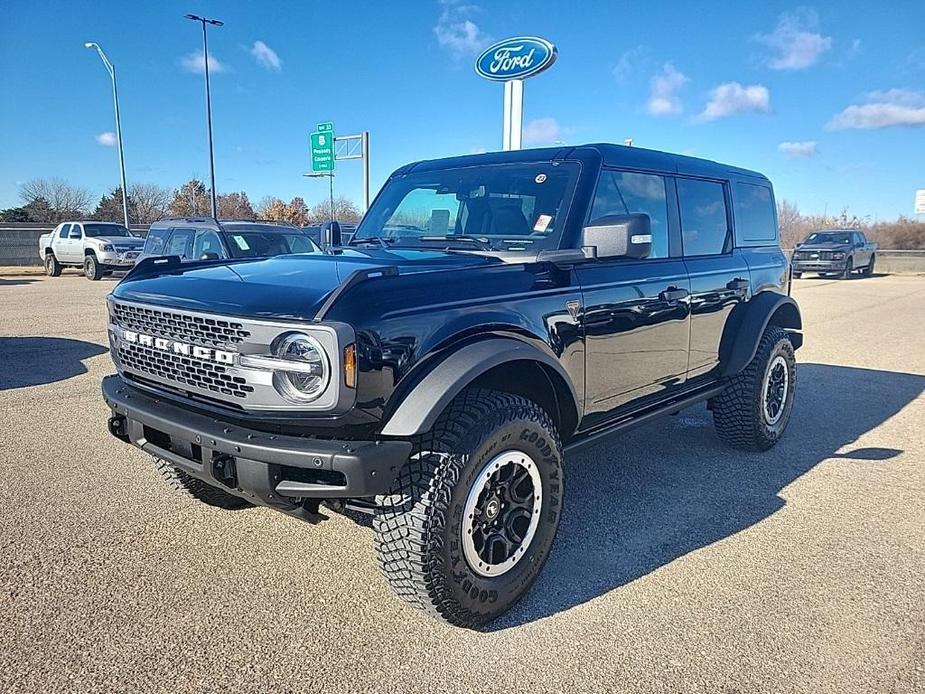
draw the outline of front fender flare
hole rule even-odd
[[[761,338],[768,325],[772,323],[789,330],[798,331],[802,329],[802,320],[798,306],[794,300],[789,296],[772,292],[760,292],[744,303],[735,308],[726,325],[720,346],[721,376],[731,376],[737,374],[754,358]],[[802,345],[802,334],[793,332],[791,339],[796,349]]]
[[[392,414],[381,431],[382,436],[403,437],[413,436],[428,431],[453,398],[480,375],[501,364],[517,361],[534,361],[556,371],[570,389],[577,411],[581,412],[580,401],[571,380],[558,360],[529,344],[516,339],[503,337],[486,339],[465,346],[448,356],[435,367],[411,390]]]

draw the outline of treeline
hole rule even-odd
[[[60,179],[33,179],[23,184],[20,189],[21,206],[0,211],[0,222],[32,222],[54,224],[71,219],[92,219],[102,221],[122,222],[124,218],[121,186],[101,197],[93,207],[93,196],[87,191]],[[206,216],[211,213],[210,191],[201,180],[193,178],[175,190],[152,183],[136,183],[128,187],[127,199],[129,219],[132,224],[149,224],[166,217]],[[288,202],[274,196],[265,197],[254,207],[245,192],[241,191],[217,195],[217,217],[227,219],[262,220],[286,222],[299,226],[319,224],[330,219],[330,201],[324,201],[309,207],[302,197],[294,197]],[[354,223],[360,220],[360,212],[353,202],[343,197],[334,199],[335,218],[342,222]]]
[[[837,215],[805,215],[800,212],[796,204],[781,199],[778,203],[778,216],[781,234],[781,245],[785,248],[793,248],[796,244],[801,242],[813,231],[823,229],[857,229],[863,231],[869,240],[876,242],[881,248],[897,250],[925,250],[925,223],[901,215],[896,220],[872,222],[869,217],[861,217],[849,213],[846,207]]]

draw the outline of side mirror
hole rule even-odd
[[[68,238],[71,239],[80,239],[81,237],[81,232],[78,230],[75,231],[73,230],[69,232]]]
[[[204,253],[200,256],[200,260],[219,260],[219,255],[213,251],[209,251]]]
[[[632,214],[630,215],[610,215],[594,220],[582,230],[581,247],[591,249],[592,256],[600,258],[623,257],[641,259],[648,257],[651,251],[652,239],[650,217],[646,214]]]
[[[322,246],[326,248],[334,247],[338,247],[342,245],[342,238],[340,224],[336,221],[331,221],[324,224],[321,235],[322,241]]]

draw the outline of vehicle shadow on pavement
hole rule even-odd
[[[88,372],[82,361],[108,351],[105,347],[95,343],[67,338],[49,337],[0,337],[0,391],[51,383],[67,379]]]
[[[25,278],[18,278],[12,279],[0,278],[0,288],[10,286],[14,286],[25,285],[33,283],[41,281],[37,279]]]
[[[799,364],[797,399],[789,429],[777,447],[765,453],[747,453],[726,448],[715,436],[709,412],[702,405],[613,439],[567,460],[565,508],[553,551],[535,586],[512,611],[487,627],[498,631],[547,617],[591,600],[650,573],[680,557],[739,532],[772,515],[785,504],[779,492],[825,459],[838,458],[838,464],[887,465],[902,450],[891,448],[859,448],[838,452],[900,411],[925,390],[925,376],[822,364]]]

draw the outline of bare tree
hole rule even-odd
[[[135,211],[135,216],[131,217],[132,223],[150,224],[166,216],[170,207],[171,195],[170,189],[153,183],[135,183],[130,186],[129,193],[130,205]]]
[[[47,209],[47,219],[34,219],[36,221],[57,223],[66,219],[85,216],[92,200],[91,194],[85,189],[74,186],[59,178],[43,179],[39,178],[27,181],[20,187],[20,197],[25,207],[30,207],[34,209]],[[43,201],[48,205],[42,204],[35,204],[39,201]]]
[[[361,217],[359,210],[355,204],[350,200],[342,196],[334,198],[334,217],[338,222],[347,223],[357,223]],[[308,215],[308,220],[310,224],[320,224],[331,220],[331,208],[330,201],[316,203],[311,209]]]

